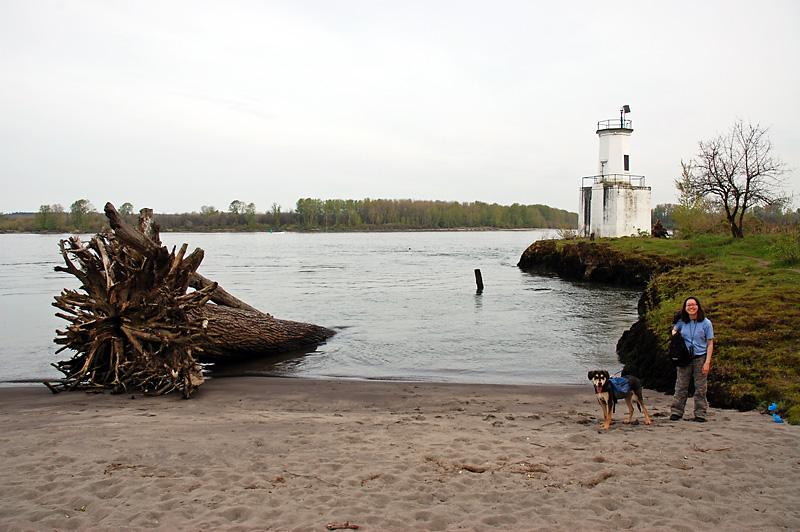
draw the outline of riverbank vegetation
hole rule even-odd
[[[254,204],[233,200],[226,211],[220,211],[212,206],[202,206],[199,212],[176,214],[155,214],[162,231],[202,232],[223,231],[307,231],[434,230],[468,228],[505,229],[562,228],[577,226],[577,214],[543,205],[527,205],[515,204],[508,206],[478,202],[470,202],[373,199],[353,200],[304,198],[297,201],[295,210],[284,212],[275,203],[267,212],[258,212]],[[42,205],[37,213],[19,213],[0,215],[0,232],[100,232],[106,225],[104,214],[98,212],[88,200],[77,200],[67,212],[61,205]],[[120,206],[119,212],[125,221],[136,224],[137,215],[129,202]]]

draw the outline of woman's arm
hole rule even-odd
[[[702,369],[702,374],[707,375],[710,370],[710,365],[712,357],[713,351],[713,345],[714,347],[713,339],[707,339],[707,354],[705,362]]]

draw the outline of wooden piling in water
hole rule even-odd
[[[477,286],[477,290],[479,293],[483,291],[484,287],[482,276],[480,269],[476,269],[474,270],[475,276],[475,278]]]

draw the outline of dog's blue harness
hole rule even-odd
[[[630,385],[627,378],[622,377],[616,377],[610,379],[614,393],[615,399],[624,399],[630,391]]]

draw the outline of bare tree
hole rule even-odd
[[[720,134],[711,140],[699,142],[699,154],[687,164],[683,163],[683,176],[674,182],[682,195],[691,198],[709,198],[724,211],[733,237],[743,238],[742,224],[745,214],[750,208],[759,205],[785,204],[788,200],[783,189],[787,167],[778,157],[772,154],[772,145],[766,134],[769,128],[763,128],[759,125],[745,124],[740,118],[726,134]]]

